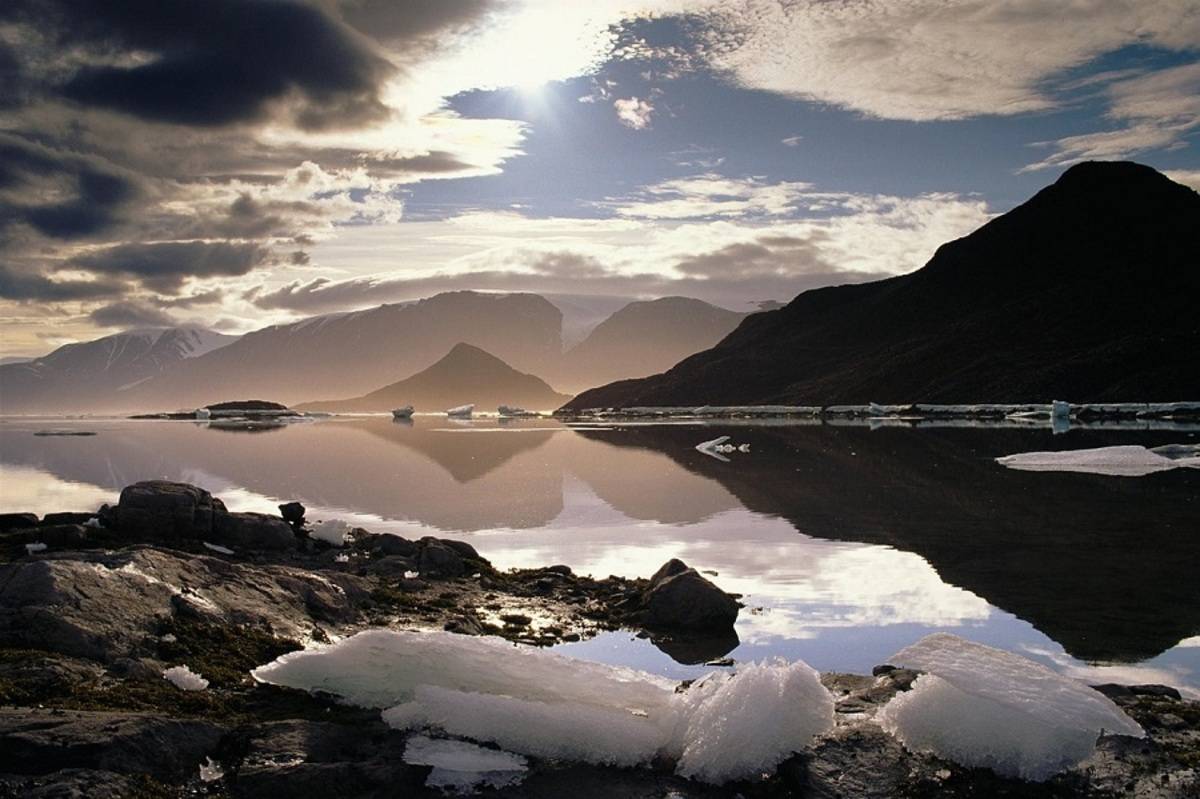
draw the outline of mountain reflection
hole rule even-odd
[[[647,575],[670,556],[719,572],[722,587],[748,595],[738,632],[745,645],[823,637],[834,647],[840,631],[875,629],[883,657],[891,644],[878,631],[994,624],[993,606],[1023,619],[1080,659],[1140,662],[1200,632],[1200,569],[1193,537],[1200,524],[1199,474],[1181,471],[1134,479],[1010,471],[993,463],[994,456],[1026,450],[1130,443],[1130,434],[1075,432],[1057,438],[1039,431],[870,429],[826,426],[637,425],[609,428],[569,428],[551,420],[477,420],[464,425],[429,416],[401,425],[388,418],[362,417],[286,426],[263,436],[229,435],[186,422],[87,422],[99,435],[85,438],[33,437],[30,422],[0,422],[0,460],[6,475],[2,510],[75,510],[113,499],[121,487],[141,479],[164,478],[201,484],[238,509],[267,509],[280,500],[300,499],[313,517],[347,515],[370,527],[412,535],[474,532],[480,550],[504,567],[564,562],[587,573]],[[750,447],[722,461],[694,450],[696,443],[725,434]],[[1169,443],[1170,438],[1139,433],[1137,443]],[[15,507],[40,496],[45,507]]]

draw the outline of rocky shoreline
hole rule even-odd
[[[705,663],[735,648],[737,601],[685,564],[673,560],[648,579],[580,577],[565,566],[499,572],[467,542],[432,538],[411,541],[332,523],[310,524],[300,503],[285,503],[279,516],[228,512],[219,500],[192,486],[154,481],[128,487],[117,505],[93,513],[0,514],[0,793],[0,797],[347,796],[442,795],[424,784],[431,768],[403,762],[406,734],[386,727],[377,712],[346,706],[333,697],[254,682],[249,671],[287,652],[375,627],[446,630],[467,635],[500,636],[521,645],[548,646],[622,628],[646,637],[681,663]],[[892,696],[909,689],[917,673],[880,664],[873,675],[823,674],[822,681],[836,699],[836,728],[759,780],[711,787],[676,776],[667,762],[632,770],[535,759],[520,785],[484,791],[486,795],[534,797],[563,795],[660,797],[1111,796],[1186,797],[1200,792],[1200,705],[1163,686],[1098,686],[1146,730],[1147,739],[1104,736],[1090,760],[1044,783],[1026,783],[907,751],[873,719]],[[164,670],[184,665],[208,682],[204,690],[184,690],[163,678]]]

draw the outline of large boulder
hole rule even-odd
[[[272,550],[288,549],[295,546],[296,537],[292,527],[280,517],[259,513],[245,512],[243,513],[219,513],[215,515],[211,539],[212,542],[236,548]]]
[[[644,594],[645,622],[648,626],[712,632],[726,630],[732,627],[738,615],[739,605],[735,599],[681,561],[674,560],[664,565],[651,580],[650,586]]]
[[[6,532],[12,530],[38,526],[38,516],[32,513],[4,513],[0,515],[0,532]]]
[[[319,624],[344,624],[357,618],[357,607],[369,597],[355,576],[337,572],[316,573],[284,566],[259,566],[206,556],[147,548],[110,553],[88,551],[0,565],[0,648],[39,649],[106,662],[154,655],[163,623],[178,614],[198,615],[210,622],[251,627],[286,639],[306,639]]]
[[[418,569],[422,576],[453,578],[461,577],[466,573],[466,567],[461,554],[454,548],[439,540],[428,538],[421,541],[422,546],[417,560]]]
[[[0,709],[0,737],[5,741],[0,750],[0,773],[43,774],[64,769],[92,769],[128,774],[141,773],[163,780],[181,780],[192,776],[206,757],[215,753],[225,730],[211,722],[196,720],[180,720],[138,713],[71,711],[40,712],[23,709]]]
[[[225,512],[224,505],[205,490],[188,484],[159,480],[138,482],[122,490],[118,505],[113,511],[114,520],[120,532],[127,537],[143,539],[170,539],[177,538],[208,539],[212,537],[215,517]]]

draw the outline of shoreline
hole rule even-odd
[[[673,628],[649,623],[646,595],[657,578],[593,578],[576,575],[563,565],[499,572],[468,544],[448,539],[411,540],[342,528],[343,547],[329,543],[339,532],[314,528],[289,542],[282,534],[297,531],[297,509],[282,505],[280,517],[241,513],[218,544],[178,525],[178,513],[140,514],[123,491],[121,505],[93,514],[57,514],[22,530],[5,517],[0,556],[0,730],[19,745],[0,754],[0,796],[23,795],[37,786],[72,785],[92,796],[271,795],[283,789],[296,796],[325,795],[345,778],[356,796],[383,796],[403,785],[421,796],[428,767],[406,764],[400,756],[407,734],[388,729],[376,713],[340,704],[336,698],[256,683],[248,672],[300,647],[327,644],[368,628],[417,629],[502,637],[515,645],[547,647],[617,629],[644,635],[678,660],[712,664],[737,644],[719,629]],[[909,689],[918,673],[880,663],[873,675],[821,674],[835,701],[836,727],[758,781],[711,786],[678,777],[664,764],[632,769],[533,759],[530,771],[511,796],[551,796],[588,789],[602,795],[703,797],[965,795],[1002,791],[1021,796],[1081,796],[1131,795],[1181,797],[1200,785],[1200,705],[1156,686],[1104,686],[1101,691],[1141,723],[1150,737],[1145,742],[1109,736],[1085,763],[1044,783],[1028,783],[906,750],[873,720],[891,698]],[[203,691],[182,691],[162,678],[163,670],[186,665],[210,683]],[[196,508],[209,508],[208,537],[216,537],[219,500],[199,493]],[[148,735],[163,747],[151,763],[141,750]],[[199,775],[210,757],[223,777],[206,782]],[[33,536],[47,549],[26,553]],[[150,775],[134,783],[128,769]]]

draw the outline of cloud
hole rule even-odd
[[[25,272],[0,264],[0,298],[19,301],[54,302],[103,299],[118,296],[127,290],[129,285],[123,281],[111,279],[87,280],[54,280],[35,272]]]
[[[1187,0],[1165,0],[1149,3],[1133,0],[1085,0],[1072,6],[1069,23],[1065,24],[1062,4],[1048,0],[858,0],[854,2],[746,0],[709,9],[699,47],[710,65],[738,85],[853,110],[872,117],[924,121],[1029,113],[1057,107],[1059,100],[1047,89],[1046,80],[1123,46],[1134,45],[1194,51],[1200,41],[1200,8]]]
[[[51,32],[65,54],[75,55],[74,71],[52,88],[62,96],[81,105],[109,109],[148,120],[196,126],[215,126],[259,120],[273,113],[284,114],[303,129],[346,126],[384,118],[388,114],[379,92],[395,68],[361,35],[316,4],[291,0],[207,0],[203,4],[180,0],[12,0],[7,17]]]
[[[795,135],[793,136],[787,137],[781,140],[782,144],[789,147],[798,147],[804,137],[799,135]]]
[[[122,301],[100,307],[92,311],[89,315],[90,320],[100,327],[117,328],[170,327],[177,323],[169,314],[151,307],[130,301]]]
[[[675,219],[752,216],[757,215],[776,216],[793,212],[795,205],[811,186],[801,182],[771,182],[755,177],[731,178],[710,172],[684,178],[672,179],[648,186],[630,197],[609,201],[606,205],[619,215],[632,218]]]
[[[269,252],[258,244],[250,243],[184,241],[178,242],[120,244],[78,256],[72,261],[72,265],[95,273],[118,274],[136,277],[145,285],[160,291],[175,293],[186,279],[220,276],[238,276],[246,274],[266,260]]]
[[[635,130],[641,130],[649,128],[654,107],[649,101],[634,97],[629,98],[617,98],[613,104],[619,121],[625,126]]]
[[[1164,173],[1167,177],[1176,182],[1189,187],[1200,192],[1200,170],[1169,170]]]
[[[1103,160],[1122,159],[1146,151],[1184,146],[1187,138],[1200,128],[1200,62],[1112,81],[1105,92],[1110,104],[1106,117],[1124,126],[1104,131],[1075,135],[1034,145],[1053,148],[1051,155],[1024,168],[1025,172],[1066,166],[1086,160]]]

